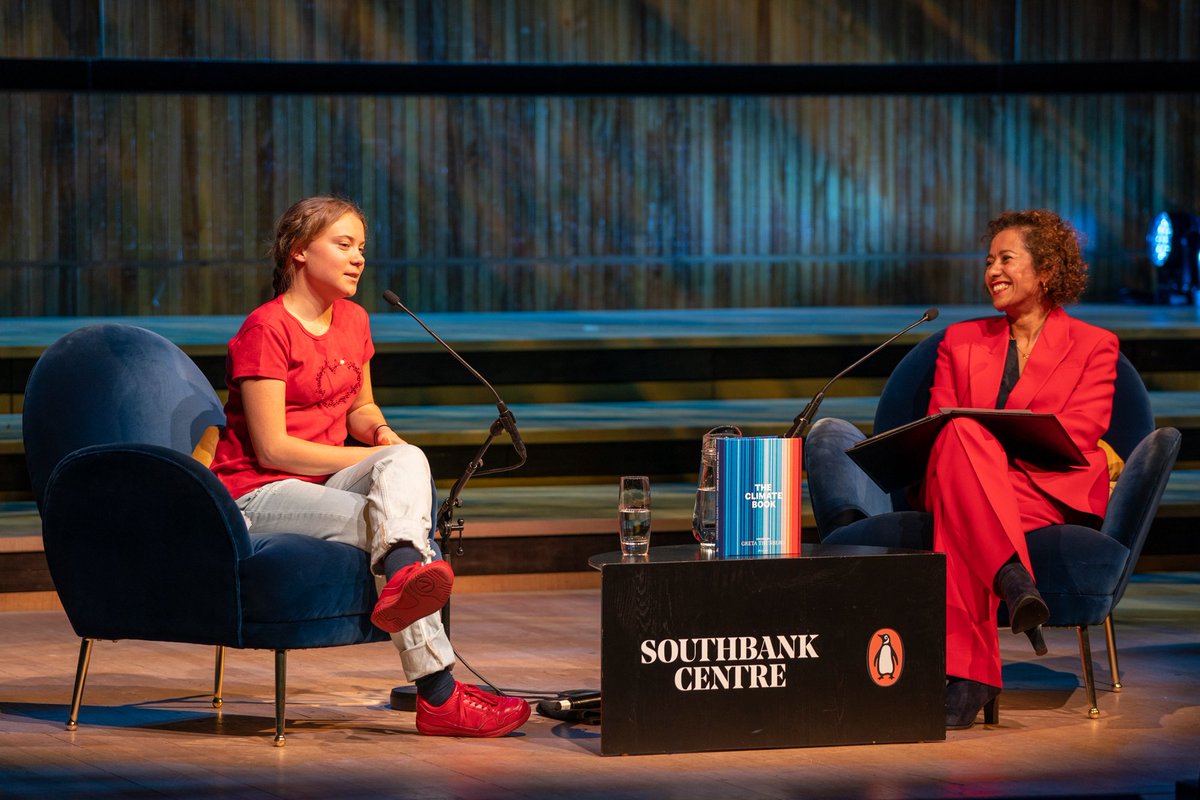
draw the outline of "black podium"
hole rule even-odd
[[[942,554],[871,547],[805,545],[800,556],[745,559],[705,559],[696,545],[651,548],[647,557],[629,558],[613,552],[588,559],[591,566],[602,570],[601,688],[603,699],[601,755],[635,754],[944,740],[945,562]]]

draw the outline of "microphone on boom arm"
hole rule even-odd
[[[526,447],[516,426],[515,418],[493,385],[476,370],[458,353],[402,303],[397,295],[389,289],[383,292],[384,299],[413,318],[420,326],[470,372],[493,396],[495,400],[501,425],[511,438],[513,446],[520,459],[520,463],[504,468],[504,470],[516,469],[526,461]],[[492,471],[503,471],[498,468]]]
[[[475,474],[484,475],[514,470],[526,463],[526,447],[516,425],[515,418],[495,388],[458,353],[400,301],[399,297],[389,289],[382,293],[386,302],[404,312],[413,319],[492,394],[496,402],[498,417],[490,426],[488,437],[440,506],[437,521],[437,528],[441,537],[441,548],[445,551],[453,531],[459,532],[459,542],[458,554],[462,555],[461,538],[464,521],[460,519],[453,525],[450,520],[454,508],[461,507],[462,503],[459,495],[470,478]],[[516,464],[482,470],[483,456],[492,440],[502,432],[507,431],[519,460]]]
[[[901,330],[863,356],[829,380],[795,419],[792,425],[785,434],[785,438],[804,437],[808,430],[827,391],[833,383],[853,370],[902,335],[924,322],[935,320],[939,316],[938,308],[928,308],[920,319]]]

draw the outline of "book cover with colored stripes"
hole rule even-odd
[[[718,440],[717,496],[717,548],[722,557],[791,555],[800,553],[801,528],[802,439],[797,438],[756,437],[726,437]]]

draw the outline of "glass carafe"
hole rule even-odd
[[[717,519],[716,474],[718,461],[717,450],[717,441],[721,438],[742,435],[741,429],[733,425],[722,425],[712,429],[703,435],[696,499],[694,506],[692,527],[694,536],[699,543],[703,554],[710,555],[715,552],[717,541]]]

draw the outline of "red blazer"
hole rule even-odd
[[[1089,461],[1089,466],[1049,472],[1020,461],[1013,462],[1041,491],[1079,511],[1103,517],[1108,501],[1108,474],[1105,454],[1096,444],[1110,424],[1119,341],[1113,333],[1070,317],[1062,308],[1055,308],[1047,319],[1024,370],[1004,406],[1008,408],[1055,414]],[[949,325],[939,348],[928,413],[933,413],[944,407],[995,408],[1009,342],[1007,317],[998,316]]]

